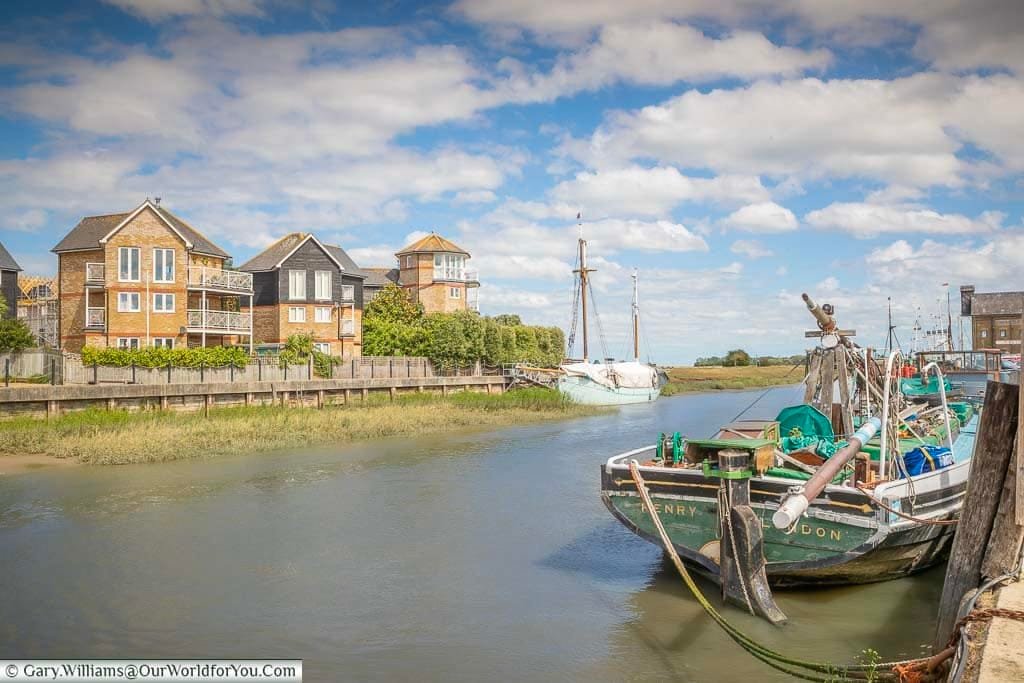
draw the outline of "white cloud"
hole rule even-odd
[[[401,247],[396,248],[386,245],[372,245],[374,246],[347,248],[344,249],[359,267],[395,267],[395,254]]]
[[[885,233],[923,233],[952,235],[957,234],[981,234],[990,232],[999,228],[1004,216],[997,212],[986,212],[975,220],[959,214],[942,214],[932,210],[918,207],[838,202],[821,209],[812,211],[805,216],[805,223],[820,229],[833,229],[848,232],[859,238],[873,237]]]
[[[774,255],[774,253],[757,240],[738,240],[732,243],[730,249],[733,253],[746,256],[751,259],[759,259]]]
[[[108,3],[153,22],[165,20],[172,17],[205,16],[220,17],[230,15],[262,16],[264,3],[259,0],[103,0]]]
[[[922,282],[927,280],[933,288],[941,281],[964,284],[971,283],[1006,290],[1006,283],[1016,280],[1024,269],[1024,232],[1018,231],[1001,234],[998,241],[969,241],[957,244],[949,244],[926,239],[916,248],[906,240],[898,240],[886,246],[871,250],[866,259],[875,279],[896,291],[909,291],[920,288]]]
[[[762,202],[745,206],[732,213],[722,220],[722,224],[728,228],[750,232],[767,233],[785,232],[794,230],[799,226],[796,217],[789,209],[773,202]]]
[[[649,168],[632,165],[625,167],[578,173],[573,180],[561,182],[550,191],[551,196],[567,205],[581,207],[586,216],[664,216],[682,202],[710,202],[728,204],[739,204],[767,199],[770,195],[756,176],[727,175],[710,178],[685,176],[674,167],[668,166]]]
[[[500,87],[514,101],[542,101],[573,94],[583,90],[594,90],[616,82],[664,86],[681,81],[699,82],[731,77],[747,80],[776,75],[791,75],[824,68],[831,60],[830,52],[822,49],[810,51],[775,45],[762,34],[754,31],[738,31],[720,38],[710,38],[694,27],[668,22],[640,22],[604,26],[594,42],[574,52],[561,55],[548,73],[530,73],[517,61],[505,57],[498,66],[511,75]]]
[[[452,200],[452,204],[459,205],[492,203],[497,200],[495,193],[489,190],[477,190],[473,191],[460,191],[456,193]]]
[[[999,143],[1013,131],[1020,132],[1020,124],[1004,107],[985,107],[985,113],[978,112],[979,95],[1000,96],[1007,102],[1024,102],[1020,84],[1000,77],[963,79],[930,72],[893,80],[822,80],[811,78],[796,81],[760,82],[741,88],[703,92],[692,90],[658,105],[612,114],[588,139],[563,142],[563,151],[584,163],[598,167],[623,164],[637,158],[655,159],[661,163],[711,169],[719,173],[763,174],[800,180],[828,177],[862,177],[910,187],[938,185],[961,186],[977,166],[956,156],[966,139],[991,151],[1006,164],[1024,164],[1024,143]]]
[[[683,225],[664,220],[649,222],[634,220],[607,219],[585,224],[585,234],[594,252],[612,253],[622,249],[663,252],[708,251],[708,246],[704,239],[692,233]]]

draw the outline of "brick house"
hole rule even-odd
[[[85,217],[51,250],[58,255],[57,285],[59,304],[58,336],[61,349],[78,352],[85,346],[126,348],[204,346],[252,343],[252,321],[249,314],[240,312],[242,299],[252,300],[252,275],[224,267],[231,257],[196,229],[149,198],[131,212]]]
[[[0,243],[0,291],[6,303],[6,309],[2,317],[13,318],[17,316],[17,302],[19,293],[18,280],[18,274],[21,268],[4,246]]]
[[[426,312],[452,312],[464,310],[479,310],[478,297],[479,280],[476,271],[467,269],[466,264],[470,257],[469,253],[436,233],[432,233],[407,246],[395,254],[398,261],[398,269],[368,268],[368,293],[370,298],[391,281],[408,291],[412,300],[422,303]]]
[[[996,348],[1008,354],[1021,354],[1021,318],[1024,307],[1024,292],[1019,291],[984,293],[977,293],[973,285],[960,286],[961,298],[961,316],[971,317],[971,331],[972,349]]]
[[[291,233],[274,243],[241,266],[242,270],[252,274],[254,287],[253,314],[255,336],[261,344],[282,344],[295,333],[310,333],[319,351],[346,358],[360,357],[364,274],[340,247],[322,244],[314,235],[307,233]]]

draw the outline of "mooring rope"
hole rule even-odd
[[[883,509],[900,517],[921,524],[939,526],[955,525],[959,522],[958,518],[942,520],[935,520],[916,517],[894,509],[888,506],[879,499],[871,495],[866,489],[859,485],[855,487],[871,501]]]
[[[638,492],[649,513],[665,549],[687,587],[708,615],[738,644],[753,656],[773,668],[796,678],[823,683],[835,682],[838,675],[859,680],[887,681],[898,681],[896,674],[891,672],[898,666],[905,666],[922,660],[909,660],[871,664],[857,664],[838,666],[829,663],[813,662],[789,657],[760,644],[734,626],[723,617],[708,600],[687,570],[667,533],[659,514],[655,509],[636,460],[630,460],[629,468]]]

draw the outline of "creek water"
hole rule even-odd
[[[595,417],[501,429],[359,443],[336,449],[121,467],[84,467],[0,477],[0,658],[174,657],[302,658],[306,680],[571,681],[707,681],[788,680],[739,649],[702,611],[658,549],[614,522],[599,500],[599,464],[612,454],[652,442],[660,430],[707,436],[753,403],[762,392],[681,395]],[[776,599],[791,621],[779,629],[727,605],[725,614],[754,637],[794,656],[841,663],[855,660],[866,647],[888,658],[918,656],[930,638],[942,577],[941,568],[907,579],[857,587],[779,592]],[[798,401],[796,389],[785,387],[764,393],[745,417],[773,417],[780,407]],[[720,604],[714,585],[702,584],[714,603]]]

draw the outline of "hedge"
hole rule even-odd
[[[133,365],[140,367],[156,368],[171,365],[184,368],[197,368],[201,366],[211,368],[233,366],[237,368],[245,367],[250,359],[248,352],[240,347],[157,348],[131,349],[133,350],[107,348],[103,349],[86,346],[82,350],[81,355],[83,364],[89,366],[94,365],[125,367]]]

